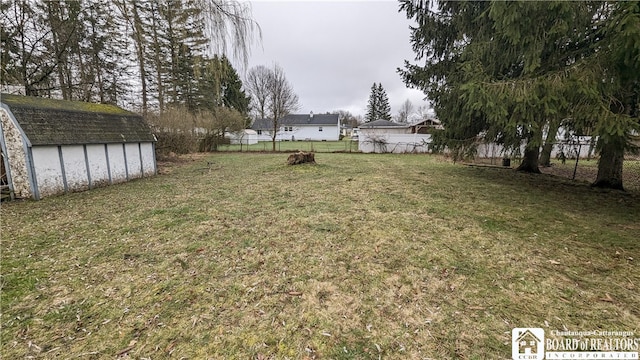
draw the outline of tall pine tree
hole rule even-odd
[[[580,135],[591,128],[589,135],[598,136],[601,153],[597,185],[621,188],[622,157],[629,132],[638,127],[637,107],[638,81],[638,2],[605,3],[599,2],[536,2],[514,3],[497,1],[485,2],[435,1],[435,8],[425,7],[423,1],[403,0],[401,8],[420,25],[412,30],[413,47],[419,58],[425,59],[425,66],[407,64],[400,72],[407,84],[424,90],[435,105],[436,111],[446,130],[443,143],[451,149],[474,144],[480,135],[487,141],[495,141],[515,150],[524,145],[523,161],[518,170],[538,172],[539,153],[545,128],[554,129],[559,119],[565,119],[561,126]]]
[[[371,88],[371,92],[369,96],[367,107],[367,111],[365,117],[365,122],[369,122],[377,120],[379,104],[377,94],[377,86],[375,82],[374,82]]]
[[[367,108],[367,112],[365,116],[365,121],[369,122],[377,120],[391,120],[391,111],[387,94],[383,87],[381,83],[377,84],[374,82],[371,88],[371,92],[369,98]]]
[[[381,83],[379,83],[377,88],[378,104],[379,104],[378,111],[378,118],[384,120],[390,121],[392,117],[391,116],[391,108],[390,108],[388,96]]]

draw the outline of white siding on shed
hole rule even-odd
[[[110,184],[110,174],[112,182],[123,182],[127,180],[127,173],[125,167],[123,144],[91,144],[86,146],[86,158],[85,154],[85,147],[81,145],[51,146],[36,146],[32,148],[33,159],[39,196],[41,197],[64,193],[66,191],[81,191]],[[140,171],[142,166],[144,170],[144,176],[152,176],[156,174],[154,149],[152,143],[142,143],[139,148],[137,143],[125,144],[127,151],[127,165],[129,172],[129,179],[143,176]],[[64,169],[64,175],[60,160],[61,156]],[[107,151],[109,158],[107,162]],[[89,171],[87,174],[87,163]]]
[[[109,170],[107,166],[105,147],[103,144],[92,144],[90,145],[86,145],[86,148],[89,166],[89,173],[91,180],[90,187],[100,187],[109,184]]]
[[[127,180],[127,173],[125,165],[125,161],[123,149],[123,144],[118,143],[116,144],[109,144],[107,145],[111,175],[112,182],[115,183],[123,182]]]
[[[59,154],[57,146],[37,146],[32,148],[33,164],[35,170],[37,187],[40,197],[58,194],[64,192],[64,185],[62,171]]]
[[[138,143],[125,143],[125,149],[127,168],[129,179],[138,178],[142,177],[142,173],[140,155],[140,151]]]
[[[154,144],[157,140],[140,116],[111,105],[82,103],[51,99],[2,94],[0,98],[0,145],[6,170],[6,180],[12,199],[32,197],[37,200],[46,196],[84,190],[147,176],[152,176],[157,173]]]
[[[156,170],[155,151],[153,143],[141,143],[140,146],[141,154],[143,165],[144,176],[152,176],[156,174]]]
[[[87,169],[83,145],[68,145],[61,147],[62,153],[62,157],[68,190],[73,191],[83,191],[89,189],[89,179],[87,173]]]

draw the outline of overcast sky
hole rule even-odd
[[[382,84],[388,95],[392,109],[392,115],[396,114],[401,103],[409,98],[416,107],[426,104],[423,93],[414,89],[408,89],[402,81],[396,69],[403,66],[405,58],[413,62],[415,56],[410,47],[409,21],[404,13],[398,13],[398,1],[251,1],[252,13],[262,30],[262,44],[253,47],[248,68],[258,65],[272,65],[276,62],[281,66],[299,98],[300,107],[297,113],[321,113],[337,110],[347,110],[356,115],[364,115],[371,87],[374,82]]]

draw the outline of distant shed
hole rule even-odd
[[[141,116],[112,105],[85,103],[15,95],[0,94],[0,140],[2,159],[2,187],[9,190],[11,198],[32,198],[37,200],[52,195],[85,190],[142,177],[155,175],[157,171],[155,155],[155,137]]]

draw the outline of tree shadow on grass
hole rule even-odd
[[[596,188],[590,186],[588,182],[570,180],[551,175],[519,173],[508,169],[467,167],[463,170],[465,175],[491,185],[491,190],[512,194],[516,192],[521,195],[507,200],[514,201],[527,201],[531,203],[525,205],[547,206],[573,213],[578,213],[598,219],[618,220],[615,222],[637,222],[640,211],[640,193]]]

